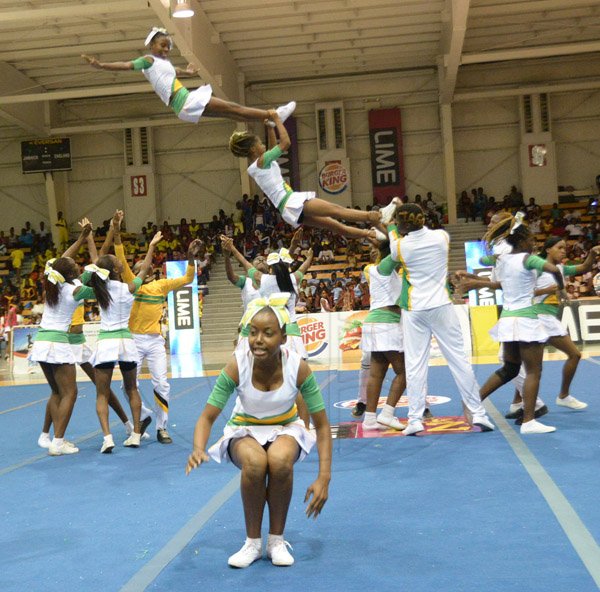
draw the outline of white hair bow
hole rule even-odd
[[[525,217],[525,214],[522,212],[517,212],[515,215],[515,220],[514,224],[511,229],[509,234],[512,235],[517,228],[522,225]]]
[[[153,27],[152,29],[146,38],[144,44],[147,47],[158,33],[160,33],[169,37],[170,38],[169,34],[165,28],[159,27]],[[172,47],[172,42],[170,39],[170,47]]]
[[[94,264],[90,264],[85,266],[84,270],[90,273],[94,273],[100,277],[104,282],[108,279],[110,275],[110,271],[106,269],[101,268]]]
[[[293,259],[289,252],[287,248],[281,248],[278,252],[274,252],[269,254],[267,258],[267,265],[273,265],[281,261],[289,265],[293,262]]]
[[[290,297],[290,292],[284,292],[280,293],[272,293],[268,298],[261,297],[250,301],[241,320],[240,325],[245,326],[249,324],[254,316],[264,308],[270,308],[275,314],[281,327],[290,321],[289,313],[286,307],[286,305]]]

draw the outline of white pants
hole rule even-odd
[[[142,362],[146,360],[153,384],[157,429],[164,429],[167,427],[169,407],[170,386],[167,380],[167,356],[165,346],[165,339],[159,334],[132,334],[138,351],[139,357],[137,369],[138,377],[141,372]],[[142,417],[148,416],[148,409],[142,409]]]
[[[426,386],[432,333],[434,335],[445,358],[465,405],[474,417],[485,416],[485,410],[480,400],[479,389],[472,367],[464,351],[464,344],[459,320],[451,303],[437,308],[421,311],[402,311],[405,349],[405,361],[407,380],[407,392],[409,407],[408,420],[421,420],[426,406]]]

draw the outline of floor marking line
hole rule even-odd
[[[600,365],[600,361],[597,360],[592,357],[585,357],[587,358],[583,358],[583,360],[599,365]]]
[[[545,499],[573,547],[598,587],[600,588],[600,547],[565,496],[522,439],[512,428],[495,406],[488,399],[486,407],[502,434],[506,439],[517,457]]]
[[[146,589],[158,576],[171,561],[176,558],[204,526],[216,513],[239,489],[240,477],[239,472],[218,492],[213,496],[205,506],[182,527],[158,553],[147,563],[121,588],[119,592],[140,592]]]
[[[0,411],[0,415],[19,410],[38,404],[41,402],[47,402],[49,397],[46,397],[41,399],[31,402],[15,407]]]
[[[49,457],[48,453],[46,452],[31,457],[13,465],[0,469],[0,477],[4,475]],[[100,429],[88,433],[72,441],[76,444],[82,443],[102,434],[102,430]],[[199,385],[194,385],[178,393],[171,400],[175,400],[183,396],[197,387]],[[118,419],[109,424],[112,429],[122,424]]]

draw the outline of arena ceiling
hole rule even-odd
[[[196,14],[192,19],[172,19],[167,0],[0,0],[0,31],[3,43],[0,49],[0,116],[30,131],[48,131],[53,105],[60,101],[153,92],[139,73],[108,73],[91,69],[79,58],[82,53],[97,55],[101,61],[127,60],[143,53],[143,41],[152,25],[165,26],[174,36],[173,62],[183,67],[189,61],[199,66],[202,79],[212,84],[217,95],[237,101],[241,85],[398,71],[425,68],[438,68],[440,102],[449,103],[456,99],[458,74],[471,65],[539,59],[600,52],[600,2],[593,0],[191,0]],[[593,88],[600,87],[599,79],[579,81]],[[185,85],[198,86],[197,78]]]

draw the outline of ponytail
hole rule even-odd
[[[106,310],[112,302],[112,297],[109,291],[107,282],[109,278],[105,279],[96,273],[92,273],[89,284],[93,289],[99,305],[102,310]],[[114,265],[111,255],[104,255],[98,259],[96,265],[100,268],[105,269],[110,271],[112,276]]]
[[[231,136],[229,142],[229,149],[235,156],[242,157],[248,157],[252,146],[260,139],[256,136],[246,131],[236,131]]]
[[[294,287],[290,272],[289,266],[285,262],[280,261],[280,262],[272,264],[271,267],[275,275],[278,287],[281,292],[287,292],[291,293],[296,294],[296,291]]]

